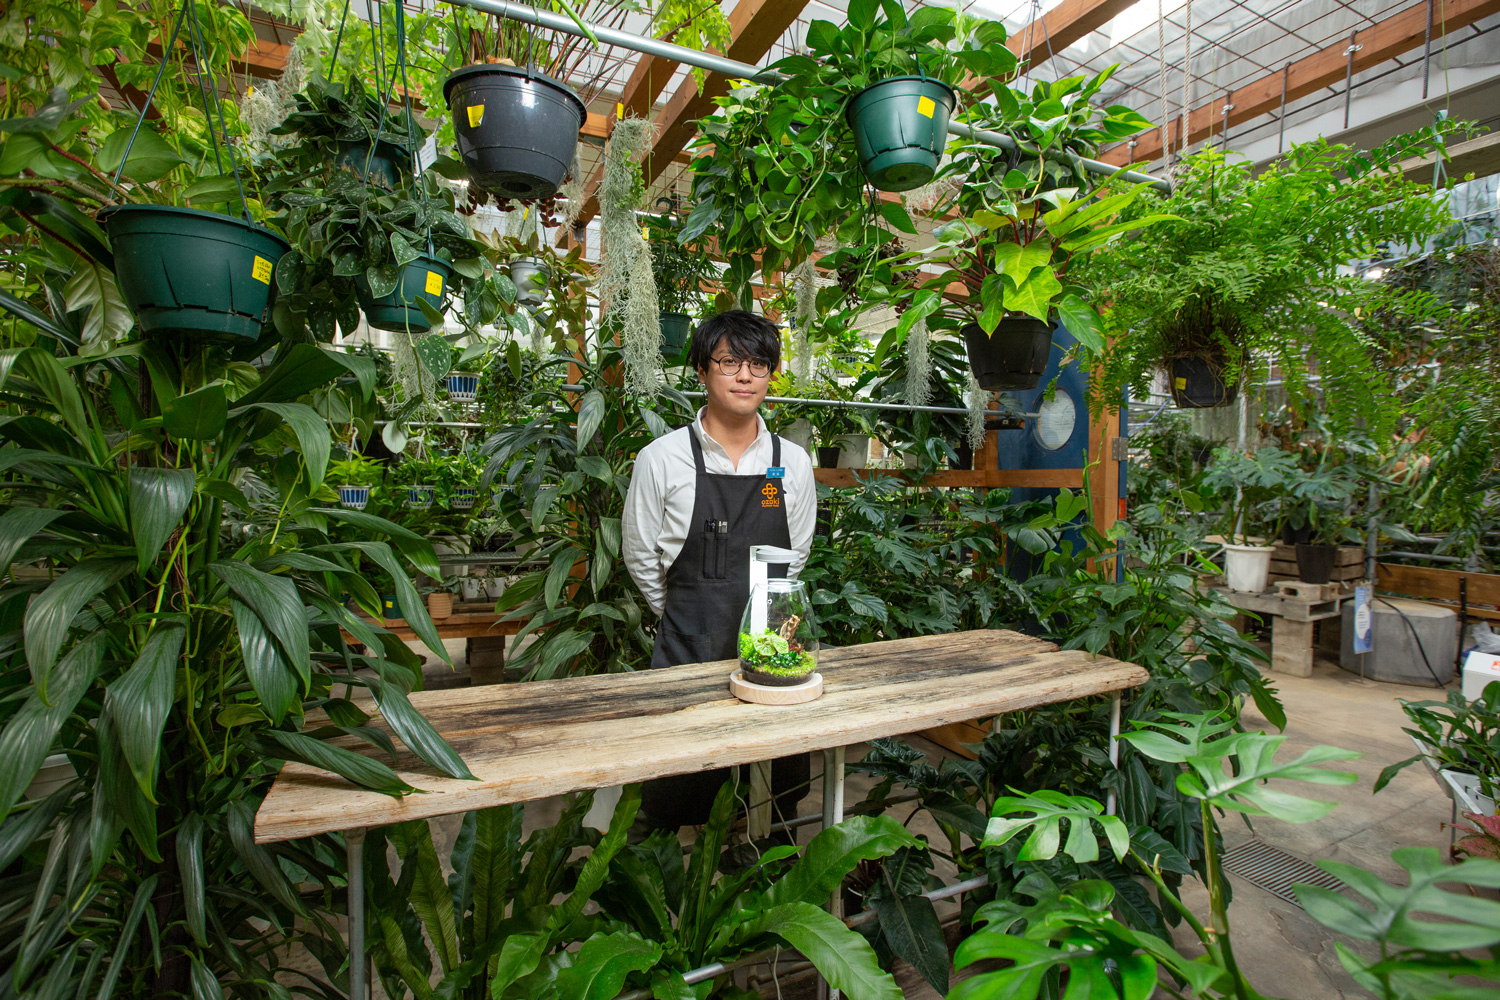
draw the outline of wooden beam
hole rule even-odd
[[[1326,87],[1342,85],[1349,68],[1349,38],[1344,38],[1291,64],[1285,73],[1278,71],[1235,88],[1229,98],[1228,126],[1235,126],[1276,111],[1284,100],[1289,103]],[[1427,27],[1427,7],[1421,3],[1354,33],[1353,73],[1360,73],[1423,45]],[[1500,11],[1500,0],[1442,0],[1441,15],[1433,20],[1433,40]],[[1117,165],[1158,160],[1163,154],[1161,128],[1141,133],[1133,150],[1126,142],[1102,152],[1100,160]],[[1189,143],[1205,139],[1227,127],[1223,112],[1226,96],[1219,95],[1189,113],[1187,135]],[[1181,146],[1181,135],[1173,132],[1173,148]]]
[[[986,469],[944,471],[936,472],[918,481],[903,469],[834,469],[816,468],[815,481],[828,486],[854,486],[857,481],[879,476],[899,476],[914,479],[914,484],[931,487],[1002,488],[1067,488],[1078,489],[1083,486],[1083,469],[1046,469],[1012,470]]]
[[[1377,573],[1376,586],[1380,592],[1449,603],[1458,606],[1462,585],[1464,599],[1473,614],[1473,605],[1487,605],[1491,608],[1500,607],[1500,574],[1472,573],[1380,562],[1376,568]]]
[[[1500,133],[1491,133],[1472,139],[1447,146],[1448,161],[1444,165],[1446,176],[1455,179],[1461,179],[1469,174],[1484,177],[1500,172]],[[1433,176],[1434,155],[1403,160],[1398,166],[1407,180],[1430,184]]]
[[[1065,0],[1037,21],[1021,29],[1007,41],[1007,46],[1023,64],[1038,65],[1048,59],[1051,54],[1057,53],[1102,27],[1116,16],[1134,5],[1135,0]],[[966,80],[965,89],[973,89]]]

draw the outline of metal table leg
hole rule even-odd
[[[347,901],[349,956],[349,983],[351,1000],[368,1000],[367,967],[364,933],[365,928],[363,870],[363,849],[366,828],[355,828],[344,832],[348,864]]]
[[[823,783],[823,827],[826,829],[842,821],[844,817],[844,788],[846,748],[841,746],[823,751],[824,762]],[[840,991],[833,989],[819,976],[817,994],[819,1000],[840,1000]],[[829,911],[836,916],[843,917],[841,892],[836,889],[829,903]]]
[[[1110,719],[1109,726],[1109,758],[1112,766],[1118,769],[1119,755],[1119,740],[1121,721],[1121,695],[1118,691],[1111,695]],[[1111,788],[1106,790],[1106,813],[1113,816],[1117,810],[1117,794],[1115,789]]]

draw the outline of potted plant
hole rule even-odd
[[[829,405],[807,406],[807,417],[816,434],[818,466],[828,468],[864,469],[868,462],[869,426],[861,410],[851,406]],[[814,398],[852,402],[857,398],[853,388],[842,384],[832,376],[824,375],[815,380]]]
[[[1104,351],[1103,328],[1086,289],[1069,276],[1074,263],[1125,234],[1170,218],[1165,212],[1120,218],[1148,185],[1124,183],[1109,175],[1091,174],[1075,165],[1079,156],[1093,156],[1100,142],[1124,138],[1150,125],[1141,115],[1122,107],[1098,108],[1092,101],[1113,73],[1113,66],[1091,78],[1075,77],[1035,86],[1030,96],[996,85],[994,105],[978,105],[967,117],[976,127],[1015,134],[1034,144],[1025,155],[976,142],[957,143],[943,175],[961,181],[956,193],[942,200],[933,211],[957,217],[935,230],[935,246],[908,256],[941,269],[915,292],[900,325],[903,333],[917,320],[939,313],[960,326],[974,375],[984,390],[1021,390],[1036,387],[1050,360],[1054,326],[1062,321],[1087,356]],[[967,287],[968,299],[951,303],[943,295],[955,281]]]
[[[707,297],[703,285],[717,278],[717,270],[706,248],[695,242],[684,244],[677,240],[678,225],[675,217],[668,215],[650,216],[646,222],[654,277],[660,308],[661,343],[662,353],[677,358],[685,353],[695,316],[699,316]]]
[[[1203,477],[1204,488],[1216,491],[1223,505],[1218,523],[1219,533],[1224,540],[1226,586],[1233,591],[1260,593],[1266,589],[1273,546],[1264,542],[1267,537],[1274,537],[1280,526],[1275,503],[1302,474],[1291,453],[1268,445],[1250,454],[1228,447],[1217,449]]]
[[[587,117],[585,105],[570,86],[532,67],[482,63],[455,70],[443,84],[443,95],[452,117],[458,152],[475,186],[503,198],[526,201],[552,197],[569,172],[580,130]]]
[[[465,449],[448,458],[438,475],[439,494],[445,501],[448,508],[457,511],[467,511],[473,509],[479,499],[479,489],[485,466]]]
[[[1374,791],[1379,792],[1401,769],[1421,760],[1438,776],[1447,779],[1455,792],[1460,792],[1477,806],[1483,815],[1495,816],[1500,798],[1500,683],[1490,683],[1472,702],[1456,690],[1449,691],[1446,701],[1401,702],[1403,709],[1413,725],[1402,729],[1417,746],[1419,753],[1383,769],[1375,784]]]
[[[451,352],[451,366],[444,379],[449,399],[467,408],[477,401],[480,378],[489,361],[492,343],[482,341],[463,348],[453,346]]]
[[[766,419],[770,429],[788,441],[797,445],[810,454],[814,452],[814,431],[810,413],[816,408],[795,402],[778,402],[773,405]],[[811,399],[820,398],[811,380],[798,377],[792,372],[784,368],[773,376],[767,395],[792,400],[800,398]]]
[[[360,310],[375,329],[421,333],[442,325],[450,298],[456,291],[465,303],[461,320],[470,328],[495,321],[502,307],[501,291],[486,277],[485,246],[469,238],[464,222],[457,216],[452,193],[427,172],[413,178],[407,171],[391,186],[374,172],[372,155],[359,170],[338,167],[341,145],[349,135],[406,136],[409,147],[425,136],[407,110],[399,117],[385,111],[356,78],[341,86],[314,76],[297,99],[297,108],[276,131],[296,139],[262,164],[263,196],[296,246],[276,264],[276,284],[285,299],[275,318],[285,334],[309,325],[318,339],[332,340],[335,319],[347,334],[356,329]]]
[[[427,510],[433,505],[437,494],[436,481],[444,464],[442,459],[412,455],[408,455],[391,470],[390,478],[408,508],[414,510]]]
[[[871,401],[890,403],[910,403],[963,410],[967,405],[964,394],[969,364],[963,347],[952,337],[930,337],[924,347],[926,375],[915,377],[911,352],[903,349],[902,338],[894,327],[883,335],[861,384],[868,384]],[[946,459],[952,469],[972,469],[973,453],[967,441],[967,419],[961,414],[899,410],[877,411],[871,432],[892,451],[901,454],[907,466],[936,466]],[[918,400],[912,396],[918,378],[926,389]],[[904,336],[909,339],[919,331],[909,329]]]
[[[1073,272],[1111,304],[1105,318],[1111,343],[1090,386],[1097,400],[1118,400],[1127,389],[1144,399],[1157,372],[1165,372],[1175,402],[1182,407],[1221,406],[1233,400],[1251,362],[1278,368],[1295,405],[1304,410],[1314,397],[1345,427],[1360,417],[1371,429],[1388,425],[1394,392],[1359,319],[1385,298],[1378,284],[1348,273],[1348,262],[1383,255],[1383,247],[1410,245],[1442,232],[1450,220],[1445,205],[1424,186],[1405,180],[1397,165],[1403,158],[1424,155],[1461,127],[1442,122],[1367,152],[1320,139],[1297,145],[1263,171],[1212,146],[1184,158],[1170,196],[1152,193],[1124,209],[1124,220],[1160,213],[1175,217],[1171,223],[1153,228],[1149,237],[1118,241],[1090,256]],[[1307,387],[1313,357],[1324,391],[1316,397]]]
[[[348,509],[364,510],[368,503],[372,488],[381,481],[384,468],[383,461],[351,452],[347,458],[331,462],[328,467],[328,478],[338,484],[337,489],[341,506]]]

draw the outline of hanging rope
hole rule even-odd
[[[1179,134],[1179,162],[1185,154],[1189,143],[1190,113],[1191,56],[1192,0],[1187,0],[1185,7],[1185,23],[1184,44],[1182,116],[1184,121]]]
[[[1166,59],[1164,36],[1164,0],[1157,0],[1158,10],[1157,26],[1159,61],[1159,88],[1161,103],[1160,126],[1162,155],[1165,160],[1170,154],[1169,118],[1168,113]]]

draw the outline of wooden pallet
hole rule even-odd
[[[1273,586],[1281,597],[1296,597],[1319,602],[1331,601],[1341,596],[1341,588],[1339,583],[1309,583],[1296,579],[1282,579],[1273,581]]]

